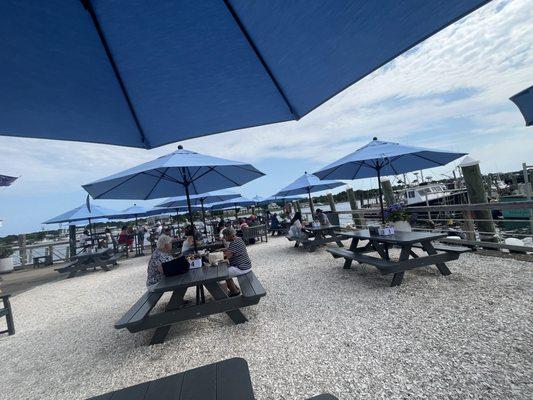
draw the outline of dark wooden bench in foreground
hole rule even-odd
[[[104,249],[106,250],[101,250],[95,253],[82,253],[72,258],[70,262],[54,270],[60,273],[69,273],[68,278],[71,278],[77,275],[77,273],[91,269],[100,268],[105,271],[110,271],[110,267],[118,264],[118,260],[124,256],[123,252],[113,254],[111,249]]]
[[[347,238],[351,238],[352,242],[349,249],[331,248],[326,249],[336,258],[345,258],[344,269],[350,269],[353,261],[374,266],[383,274],[394,274],[392,279],[391,286],[399,286],[402,282],[405,272],[415,268],[435,265],[443,276],[452,274],[444,262],[458,259],[461,253],[471,250],[469,248],[458,246],[450,246],[431,243],[435,240],[446,237],[446,233],[410,232],[397,232],[392,235],[371,235],[367,229],[354,232],[337,232]],[[391,260],[389,256],[389,249],[392,245],[401,248],[399,260]],[[414,252],[413,248],[423,249],[428,255],[419,255]],[[358,247],[359,240],[368,241],[366,246]],[[370,256],[365,254],[371,252],[377,252],[379,257]]]
[[[12,311],[9,299],[10,295],[8,294],[0,294],[0,300],[2,300],[2,306],[0,309],[0,318],[6,316],[7,330],[0,331],[0,334],[8,333],[10,335],[15,335],[15,330],[14,321]]]
[[[244,243],[248,243],[250,239],[254,238],[255,239],[259,239],[262,243],[264,238],[267,243],[268,241],[268,233],[266,225],[257,225],[255,226],[251,226],[247,228],[243,228],[242,231],[243,234],[242,239],[246,242]]]
[[[250,374],[247,362],[241,358],[229,359],[158,379],[94,397],[87,400],[117,400],[121,399],[134,400],[255,400]],[[337,400],[333,395],[321,395],[311,398],[315,400]]]
[[[227,265],[222,264],[218,266],[205,266],[201,268],[191,270],[184,274],[172,277],[165,277],[156,285],[149,290],[137,301],[115,325],[116,329],[127,328],[131,333],[156,328],[150,344],[163,343],[172,324],[183,321],[207,316],[220,313],[226,313],[235,324],[245,323],[247,319],[240,309],[249,306],[258,304],[261,297],[265,296],[266,292],[252,271],[237,277],[241,291],[241,295],[234,297],[229,297],[224,289],[220,286],[220,282],[228,278]],[[204,286],[213,297],[214,301],[191,305],[183,305],[183,297],[189,287]],[[165,292],[172,292],[172,295],[164,311],[150,314]]]

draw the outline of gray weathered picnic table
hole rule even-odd
[[[471,250],[465,247],[434,244],[433,241],[446,237],[446,233],[418,232],[397,232],[391,235],[378,235],[372,234],[367,230],[349,232],[337,232],[344,237],[353,239],[349,249],[331,248],[326,250],[337,258],[341,257],[345,258],[344,269],[350,269],[353,260],[375,266],[383,274],[394,274],[392,279],[391,286],[399,286],[402,282],[405,271],[415,268],[432,265],[436,266],[442,275],[452,274],[444,262],[458,259],[460,254]],[[399,247],[401,252],[398,260],[390,260],[389,248],[393,246]],[[414,252],[412,248],[422,248],[428,255],[420,256]],[[380,258],[363,254],[370,252],[377,252]],[[361,240],[368,241],[365,246],[357,246]]]
[[[165,377],[94,397],[87,400],[117,400],[121,399],[134,400],[255,400],[255,398],[247,362],[241,358],[233,358]],[[308,400],[337,400],[334,396],[325,394],[314,397]]]
[[[265,296],[266,292],[252,271],[237,277],[241,291],[241,295],[229,298],[226,292],[219,283],[229,278],[228,271],[226,264],[220,264],[216,266],[204,266],[200,268],[190,270],[184,274],[171,277],[163,277],[161,281],[149,289],[115,325],[116,329],[127,328],[131,333],[156,328],[150,344],[163,343],[172,324],[191,319],[205,317],[214,314],[225,312],[235,324],[245,323],[247,319],[239,309],[244,307],[257,304],[261,297]],[[213,301],[186,306],[183,302],[183,298],[188,288],[202,286],[206,288],[213,298]],[[154,314],[150,314],[165,292],[172,292],[171,298],[163,311]]]
[[[110,265],[116,265],[118,260],[122,257],[122,253],[117,253],[113,254],[113,249],[100,249],[95,252],[89,253],[81,253],[71,258],[71,261],[67,264],[55,269],[58,273],[69,273],[68,278],[74,277],[78,272],[85,271],[92,268],[95,269],[98,267],[105,271],[110,271]]]
[[[302,244],[304,248],[309,249],[309,251],[314,251],[318,247],[324,244],[332,242],[336,242],[339,247],[344,247],[341,241],[342,237],[336,232],[341,227],[338,225],[327,225],[315,227],[311,226],[305,226],[301,229],[309,234],[309,236],[301,239],[295,238],[289,238],[289,240],[296,240]]]

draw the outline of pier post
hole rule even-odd
[[[328,193],[327,196],[330,207],[330,211],[333,212],[337,212],[336,207],[333,196],[331,193]]]
[[[529,171],[528,175],[528,167],[526,163],[523,163],[522,167],[523,167],[524,188],[527,201],[533,199],[533,170]],[[530,234],[533,234],[533,209],[529,208],[529,224]]]
[[[23,234],[18,236],[18,241],[19,253],[21,265],[22,268],[26,266],[27,262],[27,255],[26,240],[26,236],[27,235]]]
[[[350,205],[351,210],[354,211],[358,210],[358,207],[354,191],[351,187],[346,190],[348,197],[348,198]],[[363,217],[360,215],[356,213],[352,213],[352,217],[355,225],[356,227],[360,226],[363,226]]]
[[[70,257],[74,257],[76,254],[76,226],[74,225],[70,225],[69,228],[69,241]]]
[[[460,165],[465,182],[470,203],[488,203],[488,199],[479,165],[479,161],[474,160],[470,158],[465,158]],[[479,210],[473,212],[475,222],[479,232],[481,240],[495,241],[494,232],[495,234],[495,229],[490,210]]]
[[[392,187],[390,180],[385,178],[381,180],[381,184],[385,202],[389,206],[395,203],[393,190]]]

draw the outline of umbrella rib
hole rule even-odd
[[[354,174],[352,178],[352,180],[355,180],[357,175],[362,167],[363,165],[364,164],[360,162],[359,164],[359,168],[357,170]]]
[[[432,162],[440,166],[443,166],[447,164],[443,164],[438,162],[434,160],[432,160],[426,157],[424,157],[416,153],[410,153],[413,155],[423,159],[427,161]]]
[[[132,179],[141,174],[142,173],[136,173],[138,174],[134,174],[125,180],[118,183],[114,186],[100,194],[95,197],[93,196],[94,199],[99,199],[106,194]]]
[[[164,171],[159,177],[155,184],[153,186],[149,193],[146,195],[144,199],[149,199],[150,196],[164,176],[166,176],[166,172],[168,171],[169,167],[167,167]]]
[[[299,120],[301,117],[293,107],[290,102],[285,92],[278,81],[257,47],[245,28],[236,12],[233,7],[228,0],[224,0],[224,3],[238,26],[240,28],[241,32],[250,46],[263,67],[269,76],[272,82],[280,94],[288,108],[290,113],[294,116],[295,120]]]
[[[93,7],[90,0],[81,0],[82,4],[88,12],[94,25],[102,45],[113,70],[115,76],[118,82],[129,109],[131,113],[132,117],[141,137],[141,141],[147,149],[151,148],[150,143],[145,134],[139,119],[125,85],[110,49]]]
[[[256,170],[249,169],[239,165],[236,165],[232,166],[249,172],[259,174],[263,176],[266,175],[263,172]]]
[[[213,167],[213,172],[215,172],[223,177],[236,185],[236,186],[240,186],[240,184],[232,179],[231,179],[225,175],[218,171],[214,168]]]

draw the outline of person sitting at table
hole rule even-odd
[[[166,262],[171,261],[174,259],[172,255],[172,239],[168,236],[164,234],[161,234],[157,241],[157,245],[156,249],[152,254],[148,264],[147,273],[147,277],[146,286],[149,287],[157,283],[164,277],[162,264]]]
[[[240,219],[239,222],[239,228],[241,229],[246,228],[250,227],[249,226],[246,220]]]
[[[189,225],[185,230],[185,238],[182,245],[182,249],[181,251],[183,256],[187,256],[193,253],[194,253],[194,241],[195,231],[194,227]]]
[[[319,208],[317,208],[315,214],[315,218],[317,219],[321,226],[330,226],[331,224],[326,214]]]
[[[128,254],[129,250],[128,246],[127,245],[128,241],[128,237],[127,226],[123,226],[121,229],[121,230],[118,237],[118,245],[122,247],[126,252],[126,256]]]
[[[80,245],[83,249],[83,252],[90,253],[92,252],[92,246],[93,244],[92,239],[90,233],[86,228],[80,238]]]
[[[301,212],[295,212],[294,216],[290,222],[291,223],[288,235],[290,236],[288,237],[295,239],[295,246],[293,247],[299,247],[300,243],[299,239],[305,238],[305,235],[302,230],[303,227],[302,220]]]
[[[275,213],[271,215],[270,222],[270,230],[272,231],[272,235],[273,237],[276,232],[279,236],[282,228],[279,221],[276,213]]]
[[[232,278],[245,274],[251,271],[251,261],[248,255],[245,243],[242,239],[236,235],[235,229],[231,227],[226,227],[223,232],[223,237],[226,244],[226,247],[223,251],[225,257],[229,263],[228,272],[230,277],[226,281],[229,291],[229,297],[232,297],[240,295],[240,291],[234,282]]]

